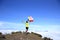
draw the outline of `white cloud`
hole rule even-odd
[[[0,30],[4,30],[11,29],[18,29],[23,27],[25,25],[21,23],[17,23],[5,22],[1,22],[0,20]]]
[[[3,22],[0,22],[0,26],[4,25],[3,24]]]
[[[41,34],[43,37],[53,38],[51,39],[55,40],[60,40],[60,31],[49,31],[47,32],[39,31],[35,33]]]
[[[59,34],[60,36],[60,30],[59,29],[60,25],[46,25],[48,26],[42,25],[33,25],[31,24],[29,28],[29,32],[32,32],[30,31],[38,33],[44,36],[49,37],[55,40],[59,40],[60,38]],[[6,28],[13,28],[17,30],[2,30],[0,29],[0,32],[5,33],[11,33],[13,31],[20,31],[18,30],[22,31],[25,31],[25,24],[20,23],[16,23],[6,22],[1,22],[0,20],[0,28],[3,28],[3,27]]]

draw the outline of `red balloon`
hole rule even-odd
[[[33,22],[33,20],[29,20],[29,22]]]

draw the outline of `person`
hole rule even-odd
[[[25,24],[26,24],[26,33],[28,30],[29,26],[29,22],[27,20]]]

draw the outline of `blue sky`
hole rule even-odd
[[[55,33],[60,35],[59,31],[60,32],[60,0],[0,0],[0,30],[25,30],[25,25],[24,22],[26,21],[28,16],[32,16],[34,18],[34,22],[33,23],[30,23],[30,28],[29,28],[29,31],[32,31],[33,30],[34,32],[42,32],[43,31],[44,32],[44,31],[48,31],[49,36],[50,34],[53,34],[56,35],[54,34],[54,31]],[[57,36],[55,40],[58,39],[60,36]],[[45,36],[46,34],[44,34]],[[54,39],[54,36],[53,36]],[[52,30],[54,30],[52,31]],[[52,33],[51,32],[52,32]],[[43,33],[42,33],[43,34]],[[48,36],[48,35],[47,35]]]
[[[31,15],[32,16],[33,16],[35,20],[38,20],[38,21],[35,21],[38,23],[40,21],[42,24],[46,24],[43,22],[48,22],[46,23],[50,25],[51,24],[59,24],[60,20],[59,17],[60,19],[60,13],[59,15],[60,11],[60,4],[58,0],[1,0],[0,3],[1,1],[0,6],[0,20],[2,21],[15,22],[20,22],[22,20],[26,20],[27,17]]]

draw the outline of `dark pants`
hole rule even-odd
[[[26,27],[26,33],[28,31],[28,27]]]

